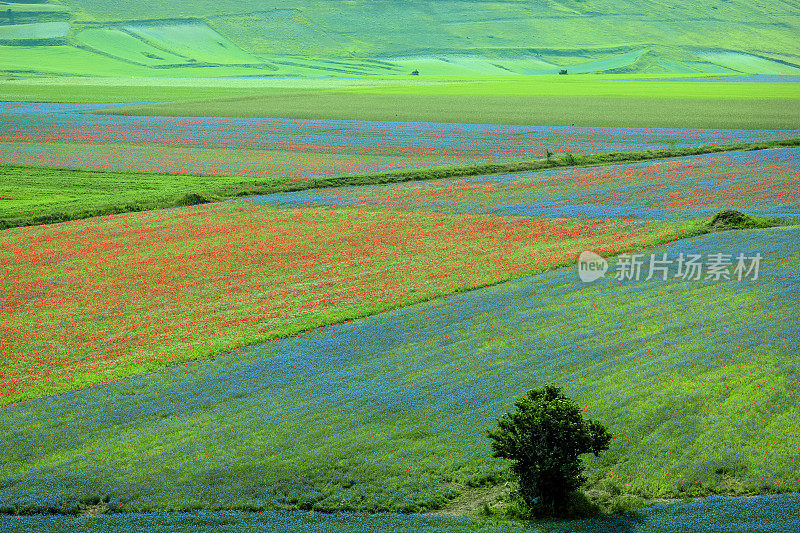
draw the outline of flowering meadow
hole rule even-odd
[[[0,163],[33,165],[3,170],[17,181],[0,190],[9,217],[33,214],[47,195],[81,207],[92,194],[116,210],[110,195],[143,210],[156,190],[172,208],[2,230],[0,241],[0,513],[75,513],[94,504],[113,511],[205,511],[208,516],[178,520],[182,527],[264,527],[348,532],[346,515],[317,523],[312,515],[277,513],[245,518],[231,510],[395,511],[414,514],[444,508],[459,497],[458,490],[501,478],[507,464],[491,456],[485,432],[527,389],[557,383],[614,434],[610,451],[587,461],[590,486],[648,498],[800,490],[798,384],[799,227],[719,232],[663,245],[706,229],[699,219],[727,207],[765,215],[800,215],[800,148],[784,148],[677,158],[616,165],[284,193],[229,202],[184,206],[220,197],[187,194],[176,200],[165,196],[235,184],[245,194],[256,184],[394,169],[541,158],[546,150],[579,154],[760,141],[796,136],[798,132],[506,126],[311,120],[86,115],[102,105],[0,104]],[[761,254],[760,278],[603,278],[584,284],[572,264],[584,249],[606,256],[650,247],[653,254]],[[0,518],[0,529],[95,527],[175,530],[173,516],[128,514],[97,518]],[[385,530],[422,527],[448,532],[477,526],[449,519],[370,517]],[[698,521],[696,510],[673,513],[674,507],[647,515],[652,531]],[[753,522],[776,511],[774,502],[741,510]],[[104,169],[92,174],[40,166]],[[116,175],[114,169],[163,173]],[[646,526],[615,521],[621,531]],[[581,523],[576,532],[610,525]]]
[[[467,292],[461,292],[204,360],[0,408],[0,440],[5,458],[0,467],[0,510],[75,511],[85,502],[102,501],[111,511],[296,508],[310,510],[423,511],[444,505],[456,496],[451,484],[468,485],[505,468],[500,460],[492,459],[485,431],[529,388],[555,382],[614,434],[609,451],[587,461],[589,482],[644,496],[688,496],[710,492],[793,491],[800,489],[800,466],[796,460],[800,439],[800,374],[797,368],[800,229],[796,227],[719,232],[671,243],[652,251],[660,254],[761,253],[764,259],[758,280],[656,278],[638,281],[604,278],[591,283],[580,282],[574,265]],[[120,278],[99,256],[109,252],[121,266],[136,261],[145,269],[131,277],[141,281],[160,271],[143,295],[160,307],[148,336],[160,335],[182,319],[178,306],[168,307],[161,292],[176,286],[216,292],[219,276],[232,276],[226,290],[233,297],[216,300],[214,311],[221,314],[238,302],[258,302],[259,291],[236,292],[237,272],[253,275],[269,258],[244,245],[251,221],[268,219],[271,211],[226,212],[225,221],[238,230],[226,234],[197,224],[198,209],[161,213],[125,229],[126,216],[103,219],[98,230],[110,234],[104,251],[83,248],[80,240],[95,230],[76,224],[37,229],[28,242],[46,241],[58,230],[76,240],[72,253],[46,248],[18,263],[38,263],[37,276],[17,297],[31,307],[47,303],[48,293],[70,285],[69,267],[101,273],[110,284],[83,288],[84,304],[104,301]],[[81,318],[67,299],[65,322],[71,320],[71,332],[90,334],[98,324],[114,324],[112,309]],[[180,259],[190,240],[171,238],[170,230],[210,235],[207,257],[193,249],[194,266]],[[137,311],[141,323],[147,309],[136,303],[142,292],[133,283],[118,286],[118,315]],[[195,322],[179,332],[219,338],[227,326],[216,315],[205,324]],[[348,220],[337,231],[363,240],[362,213],[327,211]],[[302,227],[315,234],[314,209],[280,215],[305,218],[306,224],[272,224],[270,232]],[[173,229],[157,232],[165,248],[158,257],[148,234],[154,224]],[[118,245],[127,231],[137,231],[139,248],[133,253]],[[203,300],[184,299],[198,316],[207,316]],[[27,343],[49,342],[47,329],[60,330],[55,321]],[[438,256],[450,271],[465,275],[450,256]],[[347,271],[369,278],[355,256]],[[94,344],[111,355],[112,336]],[[154,269],[168,259],[179,261],[180,268]],[[255,232],[256,241],[272,246],[267,232]],[[329,254],[330,243],[316,243],[314,253]],[[400,255],[421,264],[422,256],[408,251]],[[303,271],[302,265],[284,265],[289,274]],[[402,227],[421,223],[403,214]],[[47,277],[54,264],[61,278]],[[314,264],[335,268],[319,257]]]
[[[351,513],[322,514],[293,511],[269,511],[257,513],[236,511],[201,511],[189,513],[131,513],[86,517],[67,515],[42,515],[0,516],[0,533],[72,533],[81,532],[128,533],[133,532],[162,533],[251,533],[269,531],[301,531],[305,533],[404,533],[411,531],[434,533],[682,533],[689,531],[697,533],[718,533],[736,531],[757,531],[763,533],[796,533],[800,528],[800,499],[795,493],[741,498],[710,497],[679,503],[656,505],[631,514],[559,522],[555,524],[541,523],[531,526],[510,522],[490,522],[449,516]]]
[[[530,173],[520,173],[394,184],[309,190],[256,197],[247,201],[289,206],[374,206],[394,209],[543,217],[624,217],[655,218],[708,216],[724,208],[732,208],[759,214],[784,215],[800,215],[800,148],[778,148],[766,150],[713,154],[586,168],[552,169]]]
[[[287,177],[295,179],[306,179],[313,176],[329,176],[339,174],[356,174],[413,167],[428,167],[469,161],[453,156],[431,153],[406,154],[398,153],[377,154],[353,149],[345,151],[303,151],[299,148],[289,150],[257,148],[249,149],[233,148],[168,146],[152,144],[115,143],[39,142],[0,141],[0,162],[37,166],[120,170],[141,172],[270,177]]]
[[[597,153],[763,141],[797,136],[798,132],[787,130],[715,130],[623,128],[554,127],[295,119],[97,115],[87,113],[104,107],[99,104],[66,104],[0,103],[0,163],[27,165],[175,173],[225,174],[248,176],[283,176],[300,179],[316,176],[362,173],[402,168],[542,158],[547,148],[553,152]]]
[[[333,322],[571,262],[588,246],[608,254],[679,237],[694,229],[693,223],[663,224],[612,220],[522,219],[485,216],[319,209],[283,209],[230,202],[104,217],[44,226],[11,229],[0,232],[0,269],[4,283],[0,295],[0,350],[4,355],[0,377],[0,398],[2,402],[68,389],[297,332]]]

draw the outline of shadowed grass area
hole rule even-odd
[[[253,533],[265,531],[302,531],[306,533],[406,533],[410,531],[433,531],[440,533],[529,533],[532,525],[486,518],[481,519],[447,516],[352,513],[345,512],[332,514],[290,511],[245,512],[239,511],[202,511],[194,512],[104,514],[99,516],[41,515],[0,516],[0,532],[27,532],[66,533],[101,530],[106,533],[127,533],[133,530],[162,533],[215,533],[223,529],[226,533]],[[689,530],[699,533],[715,533],[722,531],[758,530],[767,533],[784,533],[800,528],[800,499],[794,493],[740,498],[711,497],[685,502],[658,505],[632,513],[582,520],[535,523],[536,531],[543,533],[608,533],[682,533]],[[708,519],[713,512],[713,520]]]

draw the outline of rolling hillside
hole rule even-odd
[[[665,2],[646,0],[487,1],[483,0],[356,0],[344,3],[321,0],[257,0],[246,5],[225,0],[214,2],[204,0],[176,3],[157,0],[63,0],[63,5],[3,3],[0,12],[0,71],[49,73],[118,74],[120,69],[135,75],[211,75],[406,74],[417,68],[421,74],[551,74],[567,68],[571,73],[592,72],[800,74],[800,8],[790,1],[712,0]]]
[[[655,249],[673,259],[680,253],[707,254],[725,250],[764,254],[758,281],[659,279],[633,282],[608,279],[584,285],[569,267],[474,291],[460,293],[186,365],[7,406],[0,410],[0,429],[5,459],[0,467],[0,510],[7,512],[75,512],[83,502],[105,502],[111,510],[267,509],[284,507],[319,510],[419,511],[439,507],[467,486],[490,482],[504,464],[491,458],[485,431],[526,390],[549,382],[561,385],[616,435],[607,454],[589,460],[588,478],[600,489],[649,496],[688,496],[709,493],[795,491],[800,487],[798,389],[796,306],[800,228],[719,232]]]

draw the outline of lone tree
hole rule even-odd
[[[547,386],[532,390],[524,397],[515,401],[516,411],[502,416],[498,421],[499,430],[487,432],[492,441],[493,456],[513,460],[511,471],[519,480],[519,493],[526,507],[536,516],[556,516],[567,513],[566,505],[571,494],[586,480],[582,473],[584,469],[579,456],[586,453],[598,454],[607,449],[611,436],[603,425],[596,421],[583,419],[580,409],[574,401],[563,395],[559,387]]]

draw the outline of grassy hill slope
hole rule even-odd
[[[188,59],[199,64],[261,65],[253,74],[303,74],[307,71],[340,74],[407,73],[416,68],[424,74],[554,73],[564,67],[575,72],[633,72],[714,73],[751,72],[774,74],[800,74],[800,49],[796,36],[800,31],[800,8],[792,2],[758,0],[679,2],[587,0],[544,1],[430,0],[356,0],[345,3],[322,0],[294,0],[288,4],[274,0],[257,0],[251,3],[198,1],[178,4],[153,0],[64,0],[64,4],[72,10],[73,24],[67,41],[74,46],[91,46],[94,52],[131,62],[127,49],[120,50],[121,31],[145,44]],[[0,18],[0,38],[3,44],[63,45],[49,28],[39,42],[31,42],[35,27],[21,32],[2,27],[20,24],[23,11]],[[149,49],[133,55],[151,68],[175,63]],[[52,20],[53,12],[23,12],[28,24]],[[354,65],[352,58],[368,58],[373,61]],[[97,30],[107,33],[107,44]]]
[[[288,3],[275,0],[256,0],[244,6],[239,2],[200,0],[178,4],[151,0],[66,0],[67,4],[98,20],[189,17],[208,17],[212,24],[229,30],[226,34],[236,37],[246,49],[263,53],[290,53],[330,55],[397,55],[432,51],[451,52],[470,50],[495,51],[524,50],[532,48],[561,48],[567,56],[596,47],[626,46],[638,43],[701,47],[783,52],[798,47],[790,28],[797,28],[800,12],[795,2],[786,1],[740,0],[733,2],[714,0],[663,2],[648,0],[610,1],[606,0],[521,1],[451,0],[357,0],[345,3],[325,0],[294,0]]]

